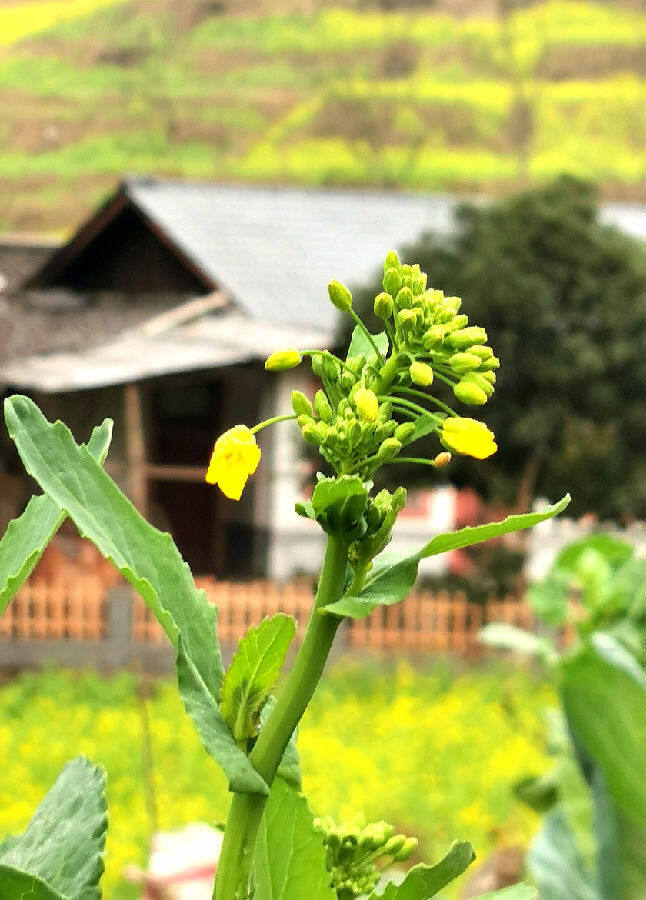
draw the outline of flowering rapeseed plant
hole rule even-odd
[[[293,619],[280,613],[249,629],[226,672],[217,640],[216,611],[197,588],[171,537],[155,530],[137,512],[102,468],[112,433],[109,421],[95,430],[87,446],[79,446],[62,423],[50,424],[30,399],[17,396],[5,401],[6,424],[26,467],[45,493],[32,500],[0,545],[0,604],[6,604],[27,576],[66,515],[130,581],[159,620],[175,649],[179,693],[205,747],[227,776],[232,797],[214,891],[214,900],[269,900],[277,896],[299,900],[340,900],[370,889],[372,900],[428,900],[466,869],[475,856],[470,843],[455,843],[435,866],[412,866],[400,887],[390,883],[383,894],[372,891],[377,851],[402,861],[405,847],[379,843],[371,832],[359,851],[340,855],[329,830],[318,833],[300,788],[301,772],[295,744],[297,727],[319,682],[339,626],[346,617],[359,618],[404,599],[413,586],[421,559],[536,524],[564,509],[569,497],[545,511],[436,537],[411,553],[382,555],[407,496],[405,487],[373,494],[373,476],[381,466],[405,462],[435,467],[450,464],[450,451],[485,458],[496,450],[494,438],[483,423],[461,417],[437,392],[448,388],[461,404],[481,406],[492,396],[499,364],[482,327],[470,325],[458,299],[429,288],[418,266],[403,265],[392,251],[384,263],[383,291],[375,298],[375,311],[384,323],[384,331],[372,335],[354,311],[351,291],[336,280],[329,284],[330,301],[357,324],[345,358],[320,350],[283,350],[267,359],[267,370],[291,369],[308,357],[321,385],[312,401],[299,391],[292,394],[292,411],[248,428],[239,424],[217,439],[206,478],[236,500],[261,460],[254,434],[272,424],[295,419],[305,441],[315,446],[334,474],[318,477],[310,502],[296,504],[297,513],[318,523],[327,536],[326,551],[310,618],[296,659],[276,697],[272,695],[296,628]],[[82,759],[64,770],[34,821],[44,860],[39,865],[32,832],[0,847],[0,895],[3,888],[3,861],[12,863],[8,891],[42,877],[48,890],[75,897],[96,892],[105,830],[105,805],[101,775]],[[81,887],[65,872],[53,871],[49,857],[51,809],[67,791],[71,800],[61,816],[62,841],[88,861]],[[404,456],[404,448],[431,433],[445,449],[432,458]]]

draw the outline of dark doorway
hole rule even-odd
[[[152,516],[159,527],[171,532],[181,552],[194,574],[223,574],[225,550],[219,512],[220,501],[217,492],[204,483],[204,477],[214,439],[221,429],[222,411],[222,381],[214,380],[171,380],[163,382],[151,390],[148,408],[150,413],[148,454],[151,467],[149,493]]]

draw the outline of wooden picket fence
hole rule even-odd
[[[529,606],[515,598],[493,598],[482,605],[471,604],[463,593],[417,591],[401,604],[377,610],[367,618],[351,622],[344,633],[346,645],[353,649],[409,652],[436,651],[470,657],[479,653],[478,630],[487,622],[505,622],[530,629],[535,626]],[[51,581],[29,582],[21,590],[0,619],[0,637],[13,643],[24,641],[100,641],[108,637],[110,592],[99,578],[85,576]],[[212,578],[200,578],[197,584],[206,590],[208,599],[219,608],[219,637],[223,645],[232,646],[245,634],[249,626],[259,623],[263,617],[282,611],[294,617],[300,625],[296,638],[302,637],[312,601],[311,582],[304,580],[289,584],[278,584],[266,581],[239,583],[217,581]],[[160,626],[140,598],[134,598],[129,634],[122,635],[122,640],[141,645],[164,645],[167,640]]]

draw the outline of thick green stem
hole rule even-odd
[[[321,608],[339,599],[343,593],[349,546],[349,540],[329,535],[324,562],[314,604],[303,642],[271,714],[266,722],[250,755],[250,759],[255,768],[269,785],[273,782],[287,745],[307,706],[321,677],[337,630],[341,620],[337,617],[320,613]],[[266,800],[260,794],[235,794],[229,811],[215,885],[214,900],[247,900],[253,851]]]

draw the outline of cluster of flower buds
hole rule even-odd
[[[487,343],[487,332],[479,326],[469,326],[467,315],[460,313],[461,299],[453,296],[445,297],[443,291],[427,288],[427,278],[418,265],[401,264],[396,253],[391,251],[384,262],[383,291],[375,298],[374,312],[384,322],[393,344],[393,354],[402,353],[402,359],[397,374],[397,383],[426,387],[432,385],[435,374],[449,382],[457,399],[468,405],[483,405],[493,392],[499,361]]]
[[[330,816],[314,820],[315,827],[322,837],[327,851],[327,869],[330,874],[331,886],[340,900],[353,900],[358,897],[371,894],[378,883],[383,866],[405,861],[411,856],[417,845],[417,839],[395,834],[392,826],[385,822],[366,824],[359,821],[337,825]]]

